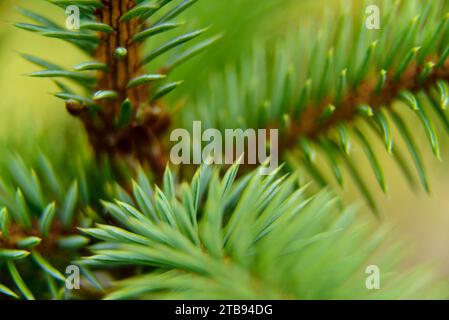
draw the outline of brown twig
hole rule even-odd
[[[142,47],[140,43],[131,41],[132,36],[140,31],[141,24],[135,19],[126,22],[119,19],[128,11],[135,6],[135,0],[103,0],[104,6],[96,12],[97,20],[113,27],[113,33],[99,33],[100,42],[95,53],[96,60],[107,65],[110,70],[98,73],[95,91],[106,90],[114,90],[118,95],[117,99],[104,100],[99,103],[101,108],[96,117],[92,116],[88,108],[74,104],[70,100],[66,105],[69,112],[81,119],[86,129],[90,143],[98,156],[107,155],[113,163],[117,160],[129,162],[132,166],[139,164],[150,167],[156,176],[160,176],[165,168],[167,157],[167,152],[162,139],[170,124],[170,119],[160,101],[149,102],[149,85],[143,85],[132,88],[126,87],[131,79],[145,73],[140,63]],[[125,126],[118,128],[115,123],[120,113],[121,105],[127,97],[133,106],[131,122]],[[126,56],[118,59],[115,55],[117,48],[125,48],[127,52]]]
[[[422,82],[419,81],[419,76],[423,70],[421,66],[414,64],[408,67],[399,79],[394,79],[393,74],[388,73],[386,82],[380,92],[376,92],[376,82],[371,78],[365,81],[355,89],[349,90],[345,95],[341,103],[337,105],[334,113],[326,121],[319,121],[324,109],[330,104],[330,99],[324,99],[320,104],[310,104],[306,106],[299,119],[293,120],[291,125],[281,140],[279,148],[280,153],[295,146],[299,137],[307,137],[308,139],[315,140],[320,136],[328,132],[340,122],[348,123],[356,119],[357,113],[357,106],[364,104],[371,106],[374,110],[378,110],[383,106],[390,107],[401,91],[406,90],[415,93],[421,90],[426,90],[435,85],[436,81],[440,79],[449,80],[449,60],[441,67],[436,69]]]

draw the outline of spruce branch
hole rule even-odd
[[[185,114],[185,123],[204,115],[205,127],[232,128],[237,125],[244,128],[276,128],[280,130],[280,155],[284,156],[290,169],[303,169],[322,187],[332,184],[322,170],[322,161],[326,161],[338,184],[343,185],[345,176],[342,172],[344,166],[373,210],[377,213],[377,205],[358,167],[349,155],[352,143],[362,148],[381,189],[387,191],[386,178],[367,131],[374,131],[413,187],[415,180],[405,155],[397,145],[390,122],[394,123],[403,139],[418,173],[420,181],[426,191],[430,190],[420,150],[415,140],[415,130],[410,131],[405,113],[411,111],[420,121],[432,151],[437,158],[441,159],[437,127],[439,123],[448,133],[449,123],[447,112],[449,69],[448,55],[449,23],[448,15],[441,15],[449,9],[444,1],[425,2],[416,0],[404,2],[386,1],[381,7],[381,30],[367,30],[364,13],[354,12],[339,13],[320,22],[320,26],[313,23],[298,33],[293,32],[284,43],[278,44],[272,57],[263,44],[256,44],[251,57],[245,57],[238,68],[232,67],[211,80],[211,93],[200,96],[196,104],[190,107],[197,112],[192,116]],[[225,88],[225,93],[217,93],[221,88]]]
[[[405,95],[404,101],[408,104],[410,108],[416,111],[420,110],[413,95],[417,94],[422,91],[428,92],[432,89],[436,88],[439,82],[443,83],[449,81],[449,61],[445,61],[443,65],[427,73],[423,80],[423,75],[426,67],[415,64],[408,66],[399,79],[394,79],[394,72],[388,72],[383,76],[379,75],[379,78],[386,77],[381,85],[375,80],[369,79],[364,82],[355,90],[348,91],[332,112],[332,114],[322,121],[322,117],[331,102],[322,102],[318,105],[312,104],[305,106],[301,117],[296,119],[291,119],[291,124],[281,147],[286,149],[294,147],[299,137],[307,137],[308,139],[316,141],[320,135],[326,134],[329,130],[333,129],[340,123],[349,123],[354,121],[356,117],[365,116],[371,117],[384,106],[388,107],[392,107],[394,102]],[[438,145],[433,145],[435,156],[439,157]],[[438,59],[429,58],[428,65],[434,65]],[[363,110],[363,105],[371,108]],[[445,99],[441,97],[442,101]]]
[[[163,172],[167,159],[166,143],[163,138],[170,125],[171,120],[162,98],[178,86],[180,82],[163,83],[168,73],[180,64],[198,54],[217,40],[219,35],[177,53],[166,65],[148,73],[147,68],[148,64],[160,56],[174,49],[181,49],[183,45],[202,35],[206,29],[189,32],[170,40],[146,54],[143,49],[145,42],[166,33],[180,26],[174,19],[198,0],[185,0],[171,8],[173,0],[145,1],[141,0],[93,1],[80,0],[67,2],[54,0],[49,2],[64,9],[68,4],[78,6],[81,11],[81,30],[69,31],[39,14],[25,9],[20,9],[23,14],[39,24],[17,23],[17,27],[42,34],[44,36],[63,40],[77,46],[92,58],[73,67],[73,72],[34,56],[24,55],[27,60],[45,69],[32,73],[33,77],[62,78],[71,80],[87,91],[88,95],[80,95],[74,90],[58,81],[57,85],[63,91],[54,95],[66,101],[67,110],[73,115],[81,119],[86,129],[90,143],[99,157],[106,155],[112,160],[126,160],[135,168],[137,163],[150,166],[157,175]]]
[[[146,73],[146,65],[161,55],[202,35],[203,29],[183,34],[144,54],[142,43],[180,26],[174,19],[197,0],[184,0],[171,9],[172,0],[141,1],[49,0],[64,9],[68,3],[80,6],[83,19],[80,32],[68,31],[38,13],[22,9],[22,13],[38,24],[20,23],[18,27],[71,43],[89,55],[88,60],[68,69],[34,56],[22,55],[26,59],[44,69],[31,74],[36,77],[68,80],[78,85],[77,90],[59,80],[54,81],[62,91],[55,95],[66,101],[67,110],[82,120],[99,159],[107,155],[105,163],[83,159],[75,166],[70,155],[52,163],[41,153],[31,153],[24,162],[18,155],[0,163],[0,295],[15,299],[62,299],[98,297],[109,299],[237,299],[438,298],[447,297],[448,291],[434,286],[434,275],[427,269],[417,269],[400,276],[390,262],[401,252],[388,240],[386,229],[359,219],[354,208],[344,209],[337,197],[325,187],[328,183],[316,154],[324,155],[338,183],[344,185],[343,163],[372,207],[376,206],[364,179],[349,153],[351,140],[356,139],[364,151],[382,190],[387,190],[386,180],[371,141],[357,120],[362,119],[372,128],[401,167],[412,185],[414,178],[395,142],[389,122],[393,121],[406,142],[425,189],[429,188],[420,153],[403,112],[405,106],[423,122],[431,149],[439,156],[438,138],[428,110],[432,110],[449,132],[449,122],[445,110],[449,102],[447,48],[449,36],[447,17],[440,17],[448,5],[439,0],[428,2],[410,0],[401,4],[385,1],[384,30],[371,34],[362,26],[355,31],[351,16],[342,16],[337,34],[321,33],[316,41],[316,27],[302,34],[299,49],[296,38],[279,45],[273,58],[264,48],[257,47],[253,57],[245,57],[239,71],[230,66],[224,78],[211,82],[212,88],[202,101],[179,116],[180,120],[202,119],[210,127],[228,128],[243,127],[263,128],[274,126],[282,131],[288,167],[305,168],[324,189],[316,193],[303,186],[297,173],[284,174],[281,167],[272,176],[261,176],[257,169],[239,177],[237,163],[222,175],[219,166],[201,166],[189,182],[179,182],[174,171],[167,167],[161,178],[162,184],[153,185],[149,176],[164,166],[163,134],[172,118],[161,99],[181,83],[165,82],[171,69],[203,50],[219,37],[206,40],[177,55],[157,72]],[[82,268],[81,292],[64,291],[64,267],[73,263]],[[382,269],[382,290],[367,290],[365,268],[373,263]],[[122,175],[131,187],[124,189],[117,183],[109,163]],[[153,170],[135,169],[137,161],[149,164]],[[325,30],[335,30],[334,19],[327,19]],[[127,171],[133,171],[133,181]]]
[[[79,167],[54,165],[44,154],[35,152],[31,169],[19,155],[8,156],[7,169],[1,167],[0,192],[0,292],[12,298],[39,299],[67,299],[75,297],[73,293],[65,291],[65,270],[72,260],[79,258],[80,254],[90,240],[81,234],[77,227],[91,225],[92,221],[103,221],[93,210],[97,205],[96,197],[107,198],[106,193],[99,185],[108,181],[104,172],[99,173],[99,169],[84,161]],[[83,290],[76,294],[97,297],[102,288],[87,268],[83,268]],[[76,177],[72,181],[68,177]]]
[[[170,168],[165,171],[163,188],[151,187],[144,178],[135,183],[131,202],[104,202],[105,209],[118,222],[117,226],[99,224],[92,228],[82,228],[83,233],[99,241],[90,247],[93,254],[77,263],[97,269],[111,268],[141,267],[142,273],[121,280],[107,290],[106,299],[337,299],[353,297],[355,292],[358,298],[380,298],[400,296],[402,284],[408,286],[419,277],[420,271],[397,278],[383,278],[382,290],[367,290],[363,288],[364,267],[372,258],[381,269],[398,248],[393,245],[383,251],[380,258],[373,258],[388,234],[384,228],[377,228],[371,233],[373,226],[359,222],[354,208],[342,209],[336,204],[337,199],[327,190],[310,196],[306,188],[298,188],[296,176],[282,176],[279,169],[273,176],[262,177],[257,170],[242,178],[237,179],[238,165],[234,165],[219,179],[218,167],[204,166],[198,169],[191,182],[178,184]],[[425,285],[415,291],[407,291],[407,297],[426,297],[432,291]]]

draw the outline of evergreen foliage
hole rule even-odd
[[[347,207],[334,193],[320,163],[324,157],[338,184],[343,185],[348,172],[375,213],[378,209],[361,172],[350,152],[354,140],[362,147],[381,189],[387,192],[387,180],[372,144],[376,135],[414,188],[416,181],[403,149],[398,147],[396,130],[404,141],[425,191],[431,190],[416,139],[421,132],[408,127],[415,115],[422,124],[432,152],[440,159],[439,131],[449,131],[448,105],[449,101],[449,27],[446,1],[382,1],[382,30],[367,30],[364,15],[354,18],[352,9],[327,16],[317,35],[316,22],[276,44],[275,50],[261,41],[255,44],[253,54],[211,78],[209,90],[203,90],[179,112],[165,97],[182,83],[170,77],[170,71],[220,40],[221,34],[190,44],[208,29],[194,29],[173,38],[172,34],[182,26],[178,18],[198,0],[151,0],[47,0],[49,4],[65,9],[67,5],[77,5],[82,11],[81,31],[69,31],[40,12],[18,9],[31,21],[16,23],[18,28],[65,41],[84,52],[89,58],[73,67],[64,67],[27,53],[22,57],[41,68],[30,76],[52,79],[61,90],[55,96],[64,100],[68,111],[83,122],[89,144],[71,136],[60,154],[33,149],[26,152],[18,146],[1,145],[0,172],[0,297],[10,299],[352,299],[448,298],[447,286],[436,284],[437,278],[431,269],[414,267],[406,272],[401,264],[401,247],[391,240],[388,229],[369,215],[360,215],[355,207]],[[287,163],[270,176],[261,176],[257,170],[235,164],[229,168],[201,165],[191,177],[184,170],[167,166],[167,131],[178,126],[190,128],[193,119],[215,128],[280,128],[282,160]],[[365,268],[372,261],[382,269],[382,290],[367,290]],[[65,285],[67,265],[78,265],[82,271],[81,290],[68,290]],[[318,192],[303,183],[303,171],[319,184]],[[174,52],[166,64],[159,64],[160,55]],[[35,142],[43,147],[52,140],[44,135]],[[243,1],[242,8],[249,5],[251,1]]]
[[[56,1],[48,1],[65,11],[68,5],[77,6],[81,12],[80,30],[67,31],[66,26],[61,26],[38,13],[23,8],[19,10],[34,23],[16,23],[17,27],[48,37],[60,39],[73,45],[88,55],[89,59],[69,68],[62,67],[39,57],[26,54],[22,57],[44,69],[29,74],[37,78],[68,79],[83,90],[85,94],[79,94],[72,87],[56,81],[61,91],[54,95],[64,100],[68,111],[81,119],[85,126],[91,143],[96,153],[100,155],[107,154],[113,161],[117,158],[130,157],[149,165],[156,172],[163,171],[167,158],[166,151],[160,140],[162,135],[166,132],[170,120],[160,99],[181,85],[182,81],[166,81],[168,73],[178,66],[199,53],[219,39],[218,35],[176,53],[165,65],[153,66],[151,73],[145,70],[146,66],[167,52],[172,51],[202,35],[208,28],[190,31],[176,37],[171,36],[167,41],[153,48],[144,55],[142,51],[144,42],[158,37],[182,26],[175,19],[198,0],[187,0],[175,5],[175,1],[170,0],[150,1],[143,0],[97,1]],[[145,147],[152,144],[150,149]]]
[[[446,1],[384,1],[381,7],[381,30],[367,30],[365,23],[367,18],[363,14],[354,19],[352,10],[330,14],[324,22],[312,22],[277,45],[273,54],[262,44],[256,44],[251,57],[244,57],[238,67],[229,67],[225,73],[214,76],[208,91],[184,109],[181,125],[189,128],[192,119],[202,119],[204,126],[214,128],[260,128],[275,127],[281,130],[281,147],[290,170],[302,169],[322,187],[331,183],[323,171],[321,163],[325,163],[338,185],[343,186],[347,171],[372,209],[377,213],[377,206],[359,168],[350,155],[351,143],[363,150],[381,189],[387,193],[387,181],[373,145],[376,140],[382,143],[412,188],[418,184],[409,162],[415,167],[419,181],[426,192],[431,190],[419,146],[415,135],[424,133],[435,156],[440,159],[440,135],[449,133],[449,122],[447,112],[448,82],[449,28],[447,12],[448,7]],[[424,130],[411,130],[407,122],[413,121],[413,117],[417,117]]]

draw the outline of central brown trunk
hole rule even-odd
[[[131,88],[127,87],[130,80],[146,72],[141,65],[141,56],[142,45],[137,42],[132,42],[131,38],[140,31],[144,24],[136,18],[129,21],[121,21],[121,17],[136,5],[135,0],[103,0],[104,7],[96,11],[97,20],[112,27],[113,31],[109,33],[103,32],[99,34],[100,42],[94,55],[96,60],[107,65],[109,70],[98,72],[95,91],[108,90],[115,91],[118,95],[117,99],[107,99],[97,102],[101,108],[94,117],[87,109],[74,111],[70,104],[67,104],[69,111],[81,118],[87,130],[89,140],[98,157],[105,155],[113,161],[117,160],[125,161],[134,166],[135,164],[149,165],[158,176],[163,171],[167,160],[166,153],[161,138],[167,130],[170,122],[168,117],[159,101],[150,104],[149,97],[149,85],[143,85]],[[132,114],[131,121],[122,127],[116,127],[116,121],[120,114],[122,103],[128,98],[132,104]],[[116,54],[117,49],[125,49],[127,53],[118,58]]]
[[[109,72],[105,72],[99,73],[97,86],[97,90],[113,90],[117,92],[119,97],[114,103],[114,107],[106,111],[109,112],[114,111],[115,115],[119,113],[121,103],[128,97],[131,101],[136,111],[142,103],[148,103],[148,87],[143,86],[127,89],[128,82],[133,78],[144,73],[140,65],[140,44],[130,41],[131,37],[139,31],[140,25],[136,19],[126,22],[119,21],[124,14],[135,6],[135,0],[106,0],[104,8],[98,12],[98,19],[99,21],[112,27],[115,31],[111,33],[101,33],[100,38],[100,43],[96,51],[95,58],[99,61],[106,63],[109,67]],[[115,56],[116,48],[125,48],[127,51],[127,55],[120,59]]]

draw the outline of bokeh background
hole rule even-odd
[[[83,130],[77,121],[66,113],[63,104],[49,93],[56,92],[56,88],[50,81],[28,78],[26,74],[38,69],[20,57],[18,53],[28,53],[51,60],[65,66],[72,66],[82,60],[82,54],[57,40],[48,39],[14,28],[13,23],[24,20],[15,8],[22,5],[31,8],[44,7],[47,16],[56,21],[65,22],[65,16],[44,1],[34,0],[0,0],[0,143],[22,152],[35,143],[33,138],[43,134],[54,138],[47,148],[64,150],[62,135],[73,134],[84,136]],[[271,44],[281,40],[291,31],[301,27],[311,19],[321,19],[327,12],[352,3],[356,8],[362,1],[305,0],[204,0],[195,5],[184,17],[191,25],[211,25],[212,32],[225,34],[223,40],[208,51],[208,64],[204,64],[200,56],[178,70],[174,76],[185,80],[185,84],[171,96],[172,100],[193,100],[204,91],[211,76],[224,70],[226,66],[234,64],[250,50],[255,41],[264,40]],[[388,159],[388,155],[376,143],[389,185],[389,194],[384,196],[380,191],[370,169],[368,178],[382,211],[382,223],[390,225],[396,238],[404,240],[412,245],[411,256],[407,263],[414,264],[421,262],[433,263],[443,276],[449,275],[449,139],[441,133],[442,162],[437,161],[431,154],[430,150],[423,150],[431,187],[431,194],[411,190],[393,162]],[[363,203],[355,187],[349,185],[344,191],[339,191],[347,203],[359,203],[366,219],[373,219],[372,215]],[[355,147],[353,153],[357,159],[363,153]],[[426,135],[422,131],[421,137],[423,143]],[[412,127],[419,120],[411,120]]]

